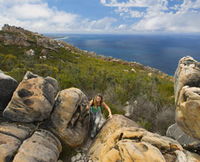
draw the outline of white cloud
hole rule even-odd
[[[101,0],[101,2],[104,6],[113,7],[116,13],[125,18],[134,20],[136,18],[140,18],[138,21],[130,26],[130,31],[163,31],[184,32],[200,32],[200,0],[180,0],[179,3],[182,2],[181,4],[175,4],[176,0],[129,0],[124,2],[116,0]],[[169,3],[171,3],[170,8]]]
[[[31,19],[50,18],[53,13],[54,15],[54,11],[53,11],[50,9],[49,9],[47,4],[24,4],[20,5],[15,5],[9,8],[7,12],[9,16],[13,16],[14,14],[15,18],[20,19]]]
[[[55,7],[51,8],[44,0],[0,0],[0,28],[4,24],[8,24],[23,27],[27,29],[39,32],[107,32],[113,30],[112,24],[117,20],[110,17],[105,17],[101,19],[97,20],[91,20],[84,18],[79,15],[70,13],[56,9]]]
[[[142,12],[131,10],[129,13],[131,17],[135,18],[139,18],[144,16],[145,14],[146,13]]]
[[[121,24],[117,27],[118,29],[119,30],[123,30],[121,31],[127,30],[127,25],[125,24]]]
[[[181,14],[177,14],[167,13],[156,16],[151,17],[147,17],[143,19],[137,23],[132,26],[133,31],[134,30],[141,31],[141,30],[148,31],[163,31],[182,32],[200,32],[200,18],[199,20],[200,14],[198,13],[194,13],[186,12],[188,13]]]
[[[106,6],[111,7],[147,7],[152,6],[159,5],[165,8],[165,7],[167,4],[167,0],[129,0],[125,2],[119,2],[116,0],[100,0],[101,3]]]
[[[104,32],[110,33],[114,32],[113,22],[114,24],[117,20],[113,18],[109,17],[104,17],[104,18],[97,20],[91,20],[87,19],[83,20],[81,24],[79,29],[83,31],[84,30],[86,32],[91,32],[106,33]]]
[[[185,32],[200,32],[200,0],[100,0],[100,3],[114,11],[114,13],[120,15],[115,18],[107,16],[96,20],[94,18],[93,20],[85,18],[80,15],[59,10],[55,7],[50,7],[47,2],[47,0],[0,0],[0,28],[4,24],[8,24],[23,27],[30,30],[40,32],[70,32],[77,33],[84,32],[109,33],[122,32],[126,33],[146,31],[162,31]],[[172,2],[179,1],[179,3],[168,5]]]

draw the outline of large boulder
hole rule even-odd
[[[13,158],[18,149],[24,140],[28,137],[29,137],[31,133],[32,133],[31,128],[27,127],[22,125],[16,124],[1,123],[0,126],[0,162],[4,162],[11,161]]]
[[[200,63],[195,60],[191,57],[183,57],[179,62],[175,75],[175,82],[174,87],[175,93],[176,113],[176,121],[179,127],[187,134],[195,138],[200,139],[200,125],[198,121],[200,121]]]
[[[20,147],[16,155],[13,160],[13,162],[54,162],[58,161],[59,155],[62,150],[62,147],[60,141],[50,132],[46,130],[41,129],[34,132],[34,133],[30,138],[26,139]]]
[[[129,119],[124,117],[120,115],[114,115],[112,119],[109,119],[100,132],[97,136],[94,142],[90,148],[88,154],[89,158],[93,161],[104,162],[114,162],[118,161],[133,162],[131,161],[140,162],[150,162],[154,161],[165,162],[175,162],[173,161],[182,162],[186,162],[191,159],[198,161],[200,160],[200,156],[196,154],[190,154],[186,152],[178,142],[170,138],[162,136],[149,132],[142,128],[139,128],[136,123],[135,123]]]
[[[66,144],[72,147],[75,147],[81,145],[84,141],[87,136],[89,123],[89,119],[88,112],[84,110],[88,102],[88,100],[85,94],[80,90],[76,88],[71,88],[60,91],[57,97],[53,112],[51,116],[51,121],[50,128],[55,134],[59,136],[62,141]]]
[[[177,124],[176,122],[175,124],[174,124],[169,127],[168,128],[166,134],[166,136],[170,137],[178,141],[181,145],[185,146],[192,145],[200,145],[200,141],[186,134],[181,130]]]
[[[13,121],[26,122],[30,122],[41,121],[49,117],[53,107],[55,101],[55,97],[58,91],[58,85],[57,81],[53,78],[49,77],[44,78],[37,75],[30,73],[32,72],[27,72],[24,78],[15,91],[11,100],[7,106],[3,113],[3,116]]]
[[[3,110],[4,110],[8,103],[10,101],[13,94],[13,93],[17,87],[18,84],[16,80],[9,76],[5,74],[1,71],[0,72],[0,111]]]

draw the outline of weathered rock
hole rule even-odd
[[[186,159],[188,160],[184,161],[179,161],[182,162],[199,162],[200,160],[200,156],[198,154],[192,153],[188,151],[184,151],[185,155],[186,155]]]
[[[35,55],[35,51],[32,49],[31,49],[25,52],[26,57],[27,56],[34,56]]]
[[[84,140],[87,136],[88,129],[89,123],[89,119],[88,112],[85,111],[85,108],[88,102],[88,100],[84,93],[80,90],[76,88],[71,88],[60,91],[57,97],[53,112],[51,116],[51,122],[50,129],[57,135],[61,138],[64,143],[72,147],[75,147],[81,145],[84,141]]]
[[[60,141],[50,132],[46,130],[44,130],[40,129],[42,130],[37,130],[31,137],[24,141],[22,145],[20,147],[16,155],[13,160],[13,162],[55,162],[58,160],[60,152],[61,152],[62,148]]]
[[[200,125],[198,121],[200,121],[200,63],[190,57],[183,57],[179,62],[179,64],[175,74],[175,83],[174,87],[175,91],[176,113],[176,121],[179,127],[187,134],[195,138],[200,139]]]
[[[31,73],[32,72],[27,72],[24,78],[15,91],[11,100],[7,106],[3,113],[3,116],[13,121],[28,122],[41,121],[49,117],[50,114],[53,108],[54,103],[55,99],[54,99],[58,91],[58,84],[56,80],[50,77],[44,78]]]
[[[134,103],[134,105],[132,105],[127,101],[125,104],[125,107],[124,105],[123,109],[125,113],[124,115],[127,117],[131,117],[133,113],[134,107],[134,106],[137,102],[136,100]]]
[[[25,138],[27,138],[31,133],[31,129],[27,127],[21,125],[13,124],[3,123],[1,124],[0,125],[0,162],[5,162],[10,161],[14,158],[13,157],[21,144]]]
[[[37,37],[36,40],[37,45],[40,46],[44,47],[44,48],[52,50],[57,50],[55,49],[60,47],[57,41],[53,39],[51,39],[47,37]]]
[[[132,121],[122,116],[118,115],[114,115],[112,119],[109,119],[100,132],[97,136],[95,140],[90,149],[88,154],[92,161],[107,162],[112,162],[121,161],[130,162],[134,161],[143,162],[150,162],[154,161],[165,162],[173,162],[181,158],[182,154],[186,159],[188,158],[181,145],[176,141],[167,137],[162,136],[149,132],[142,128],[140,128]],[[197,162],[200,158],[198,155],[194,154],[196,156],[192,156]]]
[[[31,32],[20,27],[12,26],[11,26],[7,24],[6,24],[2,27],[2,31],[7,32],[17,33],[21,33],[29,35],[32,35],[34,33],[32,32]],[[36,34],[35,32],[34,34]]]
[[[176,123],[172,125],[167,129],[166,136],[167,134],[167,136],[172,138],[176,140],[182,145],[186,147],[189,145],[191,146],[192,145],[200,145],[200,141],[191,137],[183,132],[178,126]]]
[[[43,48],[53,50],[55,51],[56,49],[61,47],[60,45],[61,43],[59,41],[52,39],[49,38],[44,36],[37,33],[34,33],[30,31],[24,29],[20,27],[12,26],[6,24],[2,27],[2,31],[4,31],[0,33],[0,42],[1,42],[5,45],[15,45],[19,46],[30,47],[33,42],[36,42],[37,46],[39,46]],[[63,43],[61,44],[66,44],[67,43]]]
[[[5,33],[2,34],[1,32],[0,37],[0,42],[1,42],[5,45],[14,45],[28,47],[31,45],[28,40],[27,36],[23,34],[18,35]]]
[[[1,71],[0,72],[0,110],[4,110],[11,98],[13,94],[13,93],[17,87],[18,84],[16,80],[9,76],[5,74]]]

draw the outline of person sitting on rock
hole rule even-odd
[[[104,121],[103,121],[104,119],[102,115],[102,109],[104,108],[108,111],[109,115],[109,116],[107,117],[112,118],[112,114],[110,109],[108,105],[103,101],[103,96],[101,94],[97,94],[89,103],[86,108],[88,110],[90,109],[92,125],[91,136],[91,138],[94,138],[98,131],[102,125]]]

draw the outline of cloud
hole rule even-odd
[[[15,18],[20,19],[40,19],[44,18],[42,19],[50,18],[54,13],[54,11],[50,9],[49,9],[47,4],[23,4],[21,5],[15,5],[9,8],[7,12],[8,12],[7,16],[11,16],[15,15]]]
[[[125,19],[134,20],[136,21],[133,24],[129,26],[130,32],[139,31],[155,31],[178,32],[200,32],[200,0],[178,0],[180,1],[174,0],[130,0],[126,1],[110,0],[100,0],[101,4],[108,7],[113,7],[115,12]],[[134,18],[140,18],[137,20]]]
[[[92,20],[84,18],[77,14],[74,14],[59,10],[55,7],[49,7],[48,3],[44,0],[0,0],[0,10],[1,8],[0,17],[0,28],[4,24],[8,24],[23,27],[27,29],[43,33],[52,32],[75,32],[73,33],[82,32],[93,32],[97,31],[99,32],[103,32],[111,31],[112,27],[112,23],[113,23],[117,20],[110,17],[106,17],[96,20]]]
[[[125,33],[161,31],[168,32],[200,32],[200,0],[99,0],[99,3],[106,7],[111,8],[109,9],[114,11],[109,13],[115,14],[115,17],[107,16],[97,19],[89,19],[80,15],[75,13],[71,13],[57,9],[55,6],[51,7],[47,4],[48,0],[0,0],[0,27],[4,24],[8,24],[23,27],[30,30],[42,33],[53,32],[53,33],[57,32],[86,33]]]
[[[165,7],[167,4],[167,0],[129,0],[125,2],[118,2],[118,0],[100,0],[100,1],[104,6],[113,7],[146,7],[159,5]]]
[[[178,32],[200,32],[200,19],[199,21],[200,14],[198,13],[187,12],[187,13],[182,14],[178,14],[168,13],[157,15],[159,16],[146,17],[137,23],[135,24],[133,24],[132,29],[138,31],[144,30],[145,31],[159,31]]]

